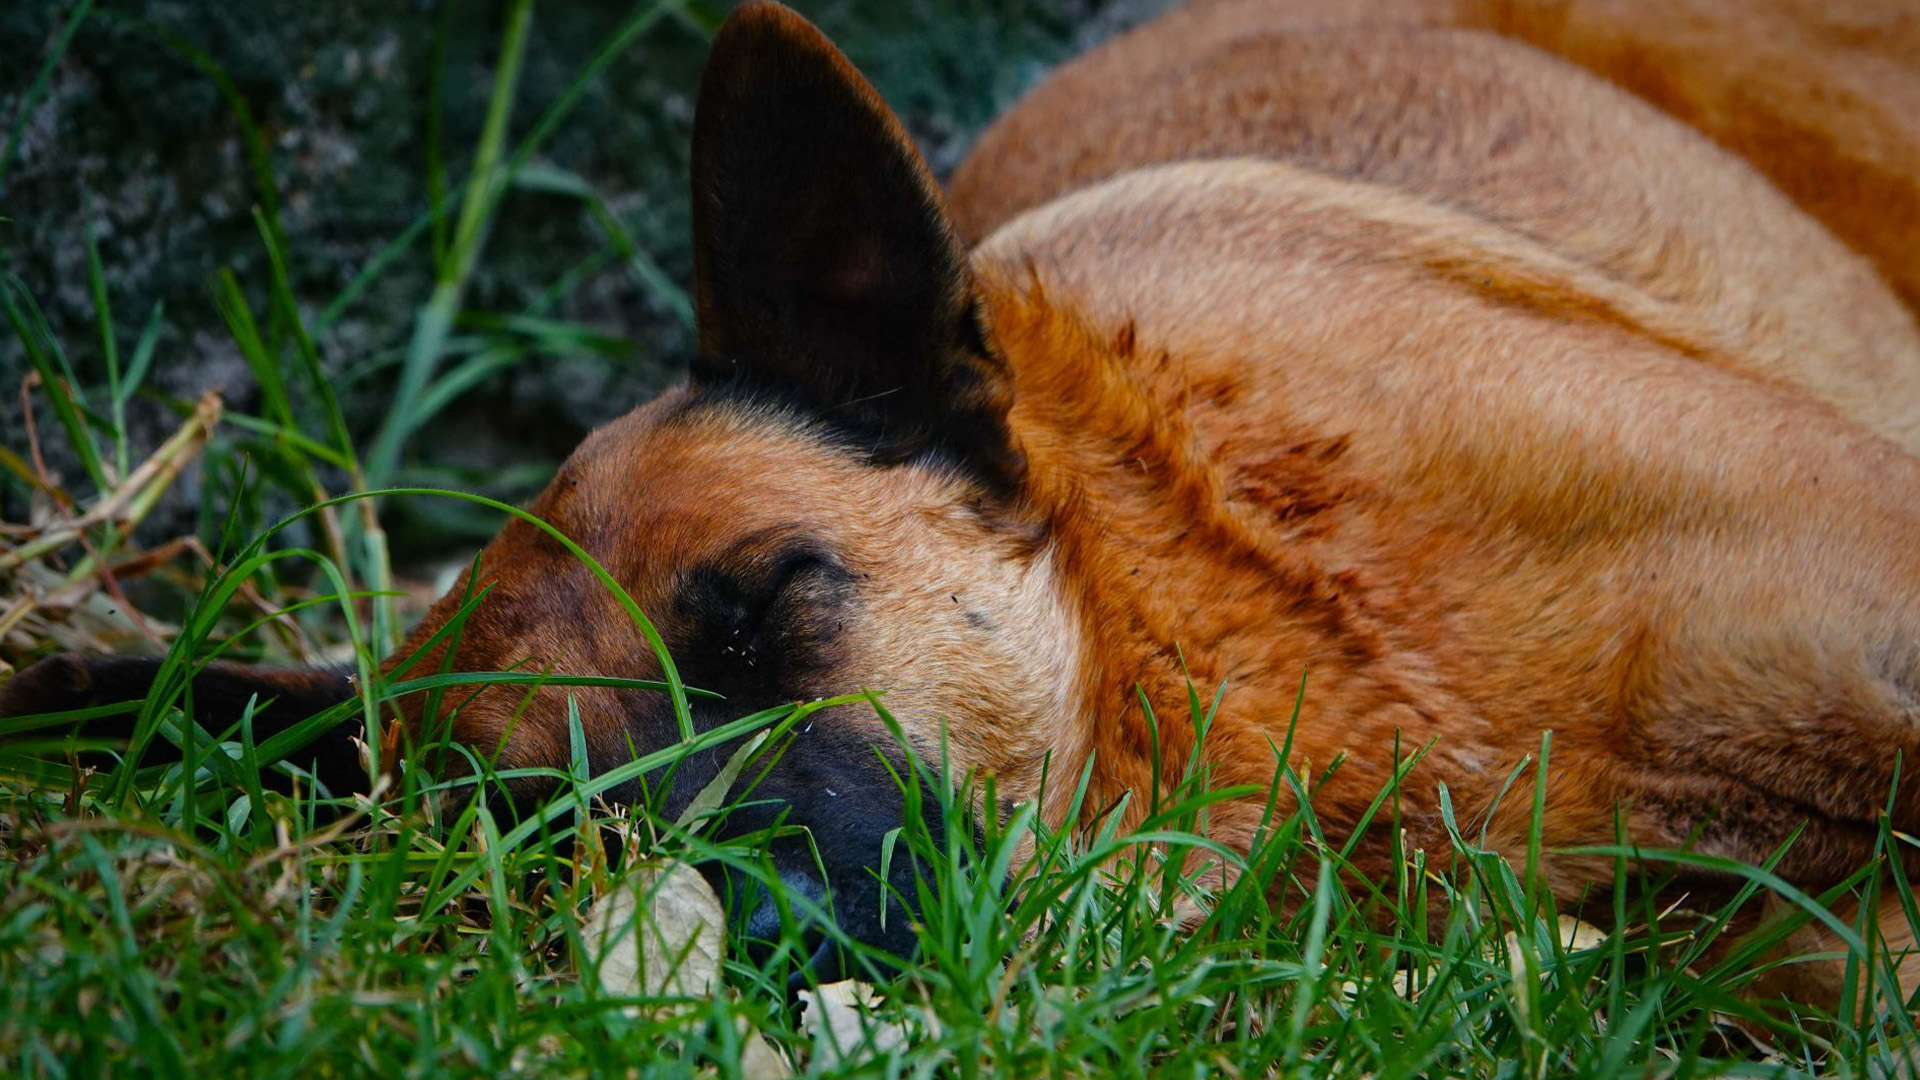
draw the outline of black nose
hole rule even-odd
[[[702,866],[728,910],[731,929],[744,941],[746,955],[764,968],[782,954],[793,966],[791,984],[855,977],[874,978],[915,956],[917,901],[926,869],[913,852],[944,849],[944,819],[936,771],[897,740],[881,735],[849,709],[812,715],[741,772],[703,835],[714,841],[746,838],[733,857]],[[712,783],[738,743],[688,757],[651,785],[665,797],[655,812],[674,821],[695,795]],[[715,703],[700,703],[693,712],[696,729],[731,718]]]
[[[766,970],[786,946],[788,990],[850,978],[880,978],[915,955],[915,862],[903,840],[890,860],[882,860],[879,843],[864,857],[846,835],[831,845],[799,836],[782,836],[768,843],[765,862],[753,868],[711,862],[704,868],[727,908],[730,924],[752,962]],[[888,882],[880,879],[879,866],[888,861]]]

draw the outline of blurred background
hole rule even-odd
[[[0,416],[0,443],[14,463],[0,472],[0,521],[44,520],[58,508],[44,481],[83,487],[92,466],[35,371],[70,377],[78,423],[102,446],[103,493],[178,428],[202,393],[218,390],[229,415],[137,525],[146,546],[190,534],[216,548],[230,511],[243,532],[304,503],[306,494],[351,489],[349,470],[299,440],[332,445],[329,390],[368,483],[459,487],[519,503],[535,492],[586,430],[630,408],[677,376],[691,347],[685,173],[694,94],[709,35],[731,3],[555,0],[179,0],[164,2],[13,0],[0,6]],[[1167,0],[800,0],[795,5],[846,50],[906,120],[937,173],[949,173],[985,124],[1060,60],[1159,11]],[[381,508],[391,550],[404,569],[466,555],[500,526],[498,514],[450,500],[392,501]],[[477,171],[501,182],[475,199],[465,183]]]

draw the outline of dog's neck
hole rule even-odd
[[[1104,334],[1053,307],[1035,286],[995,302],[996,333],[1019,375],[1013,424],[1028,455],[1027,495],[1034,512],[1045,515],[1068,606],[1080,620],[1085,661],[1076,698],[1087,712],[1094,772],[1084,811],[1097,811],[1128,794],[1130,818],[1145,816],[1153,791],[1167,792],[1185,774],[1195,746],[1195,698],[1203,714],[1223,686],[1227,695],[1220,707],[1258,721],[1230,727],[1241,740],[1270,737],[1274,747],[1207,745],[1213,785],[1271,784],[1305,678],[1313,698],[1300,723],[1335,723],[1342,714],[1405,701],[1405,690],[1380,678],[1376,663],[1388,649],[1354,592],[1354,583],[1320,565],[1309,546],[1290,542],[1275,509],[1304,497],[1329,498],[1324,449],[1308,448],[1283,472],[1268,469],[1272,490],[1248,492],[1204,453],[1183,404],[1189,390],[1177,359],[1145,349],[1131,324]],[[1062,816],[1083,759],[1056,763],[1044,810]],[[1292,761],[1303,774],[1325,769],[1331,761]]]

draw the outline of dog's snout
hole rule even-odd
[[[796,846],[779,844],[773,852],[771,877],[727,864],[709,864],[708,875],[722,897],[731,925],[751,962],[764,969],[772,965],[783,944],[788,946],[788,989],[797,990],[811,980],[818,982],[837,980],[841,968],[833,928],[830,894],[825,878],[806,851],[777,850]]]
[[[753,961],[764,969],[785,956],[792,987],[850,977],[871,977],[913,957],[916,947],[918,878],[926,873],[911,837],[924,834],[938,842],[943,835],[942,815],[934,798],[917,799],[919,820],[909,821],[908,802],[894,773],[882,767],[873,747],[801,740],[790,746],[759,780],[732,794],[738,802],[712,830],[716,840],[758,837],[736,857],[707,864],[706,873],[721,895],[731,927]],[[919,776],[903,762],[897,763],[899,777]]]
[[[824,881],[810,869],[781,869],[777,875],[777,881],[790,910],[803,926],[814,921],[813,911],[826,911],[828,896]],[[780,905],[768,887],[755,883],[748,894],[756,899],[742,921],[742,932],[750,940],[772,942],[780,940],[781,930]]]

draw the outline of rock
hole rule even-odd
[[[269,270],[251,212],[262,201],[235,111],[188,53],[195,49],[223,70],[266,141],[294,292],[310,321],[429,204],[430,85],[439,5],[429,0],[253,0],[241,5],[159,0],[141,7],[145,21],[96,13],[83,25],[26,119],[17,153],[0,186],[0,267],[25,283],[85,383],[105,383],[83,242],[90,226],[97,238],[124,360],[156,302],[166,314],[150,385],[163,396],[190,401],[213,387],[240,413],[259,409],[254,381],[212,303],[212,277],[230,267],[264,321]],[[586,271],[544,314],[632,345],[631,350],[543,352],[483,380],[409,444],[408,460],[443,481],[517,500],[532,492],[586,430],[643,400],[679,373],[694,342],[675,296],[652,287],[616,257]],[[848,50],[909,122],[938,171],[952,168],[980,128],[1064,56],[1161,6],[1164,0],[1024,0],[985,8],[959,0],[911,4],[841,1],[797,5]],[[710,28],[728,4],[693,3],[697,18],[665,17],[606,69],[534,160],[584,180],[670,281],[684,288],[688,267],[685,171],[692,102]],[[610,241],[591,209],[575,198],[524,189],[507,196],[471,284],[468,312],[520,315]],[[362,448],[389,406],[395,362],[434,278],[430,244],[417,244],[318,337],[327,370]],[[517,141],[636,7],[630,0],[577,0],[535,8],[511,130]],[[447,0],[442,138],[450,178],[463,174],[483,122],[506,4]],[[18,0],[0,7],[0,123],[10,123],[73,5],[62,0]],[[414,558],[473,543],[498,525],[418,503],[389,508],[396,549]],[[0,319],[0,440],[24,451],[18,388],[28,362],[19,340]],[[151,541],[192,529],[201,479],[187,476],[146,528]],[[137,402],[129,414],[136,458],[175,421],[158,403]],[[43,404],[39,424],[50,465],[75,484],[80,473]],[[24,516],[23,492],[0,481],[0,518]]]

